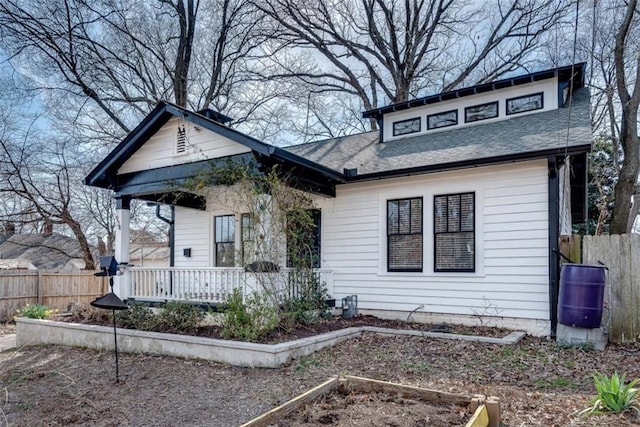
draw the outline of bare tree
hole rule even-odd
[[[614,55],[617,93],[621,103],[620,128],[620,143],[623,149],[624,157],[615,188],[615,202],[611,227],[611,232],[617,234],[631,232],[638,210],[638,204],[640,204],[640,186],[637,182],[640,171],[640,146],[638,138],[638,111],[640,104],[640,51],[637,38],[633,40],[630,36],[632,27],[639,25],[638,19],[637,0],[630,0],[627,4],[624,16],[615,37]],[[628,60],[628,52],[632,52],[632,61]],[[634,203],[635,207],[632,206],[632,197],[634,197]]]
[[[53,139],[50,135],[46,136],[35,128],[22,132],[13,130],[7,123],[7,116],[3,116],[0,138],[0,195],[4,201],[12,198],[19,209],[10,213],[7,218],[16,219],[23,223],[29,221],[47,222],[51,224],[61,224],[67,226],[78,242],[85,262],[85,269],[95,270],[95,264],[90,246],[84,233],[82,225],[74,216],[72,207],[73,189],[78,177],[75,173],[76,167],[68,161],[69,151],[69,141]]]
[[[597,166],[591,170],[605,172],[604,176],[593,176],[598,182],[606,183],[606,188],[614,184],[612,212],[601,211],[601,218],[611,217],[610,232],[615,234],[631,232],[640,207],[640,189],[637,182],[640,171],[637,120],[640,101],[639,57],[640,47],[640,21],[637,8],[637,0],[623,4],[619,2],[606,0],[593,3],[587,11],[585,21],[589,20],[588,31],[583,37],[584,41],[581,45],[583,52],[588,53],[590,62],[589,83],[592,96],[592,127],[612,143],[610,160],[611,166],[603,169]]]
[[[314,87],[317,92],[337,92],[358,97],[364,109],[371,109],[390,102],[401,102],[428,92],[446,91],[464,84],[475,84],[493,80],[509,72],[533,64],[535,60],[534,52],[547,33],[570,7],[570,1],[535,0],[492,1],[481,4],[455,0],[404,1],[374,0],[254,0],[255,4],[270,17],[277,27],[283,47],[313,52],[319,64],[314,67],[307,63],[295,68],[286,60],[281,63],[281,77],[294,77]],[[277,61],[281,56],[273,55]]]
[[[209,2],[194,0],[159,0],[153,3],[134,0],[108,0],[97,2],[86,0],[8,0],[0,3],[0,45],[15,70],[18,91],[40,98],[49,125],[59,134],[54,139],[66,134],[64,147],[51,150],[51,157],[37,156],[30,138],[38,137],[35,131],[21,141],[6,134],[2,142],[3,155],[9,156],[2,169],[3,176],[12,178],[2,187],[6,201],[13,194],[12,202],[3,208],[5,218],[19,218],[21,222],[38,221],[45,215],[56,222],[68,225],[84,247],[88,238],[106,237],[108,247],[112,246],[115,225],[110,195],[105,192],[83,189],[79,185],[87,166],[96,161],[139,122],[159,100],[167,100],[194,110],[211,107],[236,117],[238,122],[245,122],[260,105],[274,98],[274,90],[247,90],[263,84],[249,77],[249,65],[260,58],[259,51],[254,52],[262,40],[255,30],[261,23],[257,11],[242,0],[216,0]],[[16,128],[23,124],[15,115],[5,117]],[[55,175],[61,180],[57,186],[52,180]],[[2,99],[8,99],[9,91],[3,91]],[[81,227],[87,235],[80,236]]]
[[[22,1],[8,0],[0,3],[0,35],[3,48],[20,71],[30,77],[35,86],[49,94],[64,94],[67,100],[75,98],[77,107],[74,112],[90,124],[86,128],[101,129],[105,121],[116,124],[118,132],[109,129],[108,136],[115,140],[127,132],[160,100],[166,100],[196,110],[212,106],[220,110],[234,108],[234,92],[248,78],[245,66],[261,39],[254,30],[261,22],[254,9],[241,0],[218,0],[201,4],[198,0],[161,0],[157,2],[141,2],[133,0],[108,0],[101,2],[82,0]],[[242,118],[247,111],[237,111]]]

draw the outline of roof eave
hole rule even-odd
[[[546,158],[554,156],[563,156],[588,152],[591,150],[591,143],[588,144],[522,153],[512,154],[481,159],[477,159],[423,166],[391,170],[362,174],[347,178],[347,182],[354,182],[367,181],[398,177],[432,173],[486,166]]]
[[[168,121],[170,116],[167,113],[167,103],[161,101],[134,129],[84,178],[84,185],[95,186],[105,188],[111,188],[112,183],[109,180],[108,173],[121,158],[130,150],[141,137],[158,128]]]

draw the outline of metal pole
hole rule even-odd
[[[114,340],[115,353],[116,367],[116,383],[120,382],[119,381],[119,371],[118,352],[117,343],[116,322],[116,313],[115,309],[112,311],[113,315],[113,320]]]

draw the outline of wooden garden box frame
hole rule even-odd
[[[471,419],[466,423],[464,427],[499,427],[501,415],[499,398],[491,396],[462,394],[451,393],[354,376],[336,376],[279,406],[242,425],[242,427],[265,427],[300,409],[304,404],[309,403],[322,396],[338,389],[345,389],[350,392],[366,392],[395,394],[428,402],[442,403],[463,404],[469,405],[469,410],[473,412]]]

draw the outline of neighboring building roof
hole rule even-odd
[[[35,270],[36,268],[29,260],[21,259],[0,259],[0,270]]]
[[[164,261],[165,260],[168,262],[170,255],[170,247],[166,246],[151,245],[145,244],[131,244],[129,254],[129,261],[142,259],[145,260]]]
[[[15,234],[10,237],[0,244],[0,259],[9,260],[25,260],[31,263],[35,268],[49,270],[64,269],[69,267],[69,262],[72,260],[74,265],[80,268],[84,268],[83,256],[78,243],[75,239],[55,233],[50,234]]]
[[[387,175],[400,175],[413,172],[425,172],[452,169],[468,166],[547,157],[551,155],[588,151],[592,140],[589,97],[588,90],[584,88],[576,91],[572,99],[571,107],[565,107],[555,110],[518,116],[496,122],[442,131],[380,143],[378,131],[370,132],[287,147],[290,151],[335,170],[352,169],[357,168],[357,174],[349,180],[378,178]]]

